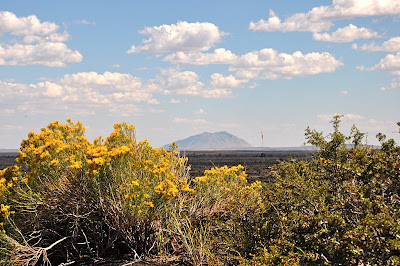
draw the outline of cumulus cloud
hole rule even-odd
[[[207,53],[195,52],[191,53],[179,52],[166,56],[163,60],[175,64],[201,65],[214,64],[232,64],[236,60],[237,56],[230,51],[223,48],[218,48],[220,49],[215,49],[213,53]]]
[[[316,33],[316,31],[313,35],[314,40],[330,42],[344,43],[345,42],[351,42],[357,39],[362,39],[379,38],[380,36],[378,33],[370,29],[362,27],[360,28],[352,24],[349,25],[345,27],[341,28],[340,28],[336,31],[330,34],[325,32],[326,33]]]
[[[152,93],[151,86],[142,83],[140,79],[129,74],[105,72],[101,74],[94,72],[83,72],[74,74],[67,74],[62,77],[52,81],[45,81],[34,84],[11,83],[0,81],[0,103],[13,103],[18,104],[29,103],[33,106],[36,102],[40,105],[45,104],[54,108],[58,106],[66,106],[80,104],[80,105],[111,106],[117,103],[122,104],[136,102],[147,102],[151,104],[157,104],[156,100],[152,98]]]
[[[331,21],[355,18],[356,17],[361,17],[385,15],[393,15],[400,14],[400,2],[396,1],[383,0],[333,0],[332,5],[315,7],[307,13],[297,13],[287,18],[282,22],[280,18],[272,11],[270,11],[270,18],[266,21],[262,19],[258,22],[250,22],[249,29],[256,31],[266,31],[270,32],[275,31],[281,31],[285,32],[292,31],[302,31],[319,32],[329,30],[333,24]]]
[[[148,53],[163,52],[179,52],[177,51],[188,52],[205,51],[210,49],[216,43],[220,42],[222,37],[228,33],[220,31],[218,27],[211,23],[203,22],[189,23],[185,21],[181,21],[176,24],[148,27],[138,32],[144,35],[151,35],[148,39],[142,41],[143,45],[139,46],[132,45],[126,53],[135,53],[144,52]]]
[[[18,17],[11,12],[5,11],[0,11],[0,41],[2,35],[6,33],[16,38],[11,41],[7,39],[0,42],[0,65],[28,65],[39,64],[51,67],[65,67],[67,63],[76,63],[82,61],[82,55],[76,50],[72,50],[64,43],[70,39],[70,35],[65,31],[61,33],[57,31],[60,29],[57,24],[50,22],[41,22],[34,14],[26,17]]]
[[[48,42],[53,43],[62,43],[68,41],[70,38],[71,37],[68,32],[65,31],[61,33],[53,33],[49,35],[45,36],[31,35],[27,35],[22,38],[22,43],[26,44],[39,43],[44,43]]]
[[[240,56],[231,69],[233,71],[238,70],[238,76],[246,76],[246,74],[250,77],[254,77],[256,73],[260,79],[275,79],[282,78],[289,79],[298,76],[304,76],[335,71],[339,66],[344,65],[341,61],[336,59],[330,54],[326,52],[322,53],[312,53],[304,54],[298,50],[292,54],[280,53],[273,49],[267,48],[258,51],[254,51]]]
[[[306,15],[308,14],[300,13],[295,14],[288,18],[283,22],[281,20],[275,13],[273,10],[270,10],[269,15],[269,19],[266,21],[262,19],[257,22],[250,22],[249,29],[255,31],[263,31],[267,32],[280,31],[284,32],[297,31],[305,31],[318,32],[328,30],[334,25],[328,21],[322,21],[312,20]]]
[[[172,104],[176,104],[180,103],[180,100],[174,99],[172,99],[168,102]]]
[[[40,91],[41,89],[44,96],[53,97],[58,97],[62,95],[63,95],[64,91],[63,87],[55,83],[54,83],[48,81],[44,82],[41,82],[37,84],[36,89],[37,87]]]
[[[16,36],[33,35],[33,34],[38,35],[49,35],[56,32],[60,28],[57,24],[49,22],[41,22],[35,15],[31,15],[26,17],[17,17],[14,13],[6,11],[0,11],[0,34],[9,33]]]
[[[154,98],[149,100],[146,102],[150,104],[157,105],[161,103],[156,99],[155,100]]]
[[[182,95],[197,96],[205,98],[219,98],[230,97],[232,94],[231,90],[223,88],[212,88],[200,81],[199,76],[195,72],[191,71],[185,71],[181,72],[176,69],[163,69],[161,72],[163,76],[159,81],[160,87],[163,88],[162,92],[166,94],[175,94]]]
[[[141,79],[126,73],[110,72],[107,71],[102,74],[95,72],[81,72],[74,74],[67,74],[59,81],[63,84],[70,86],[74,86],[83,87],[81,86],[90,87],[94,87],[102,90],[111,91],[115,90],[124,91],[131,91],[134,89],[140,88],[142,85]]]
[[[57,43],[50,42],[46,43],[41,43],[33,45],[29,44],[29,45],[20,44],[8,45],[0,46],[0,65],[28,65],[39,64],[51,67],[65,67],[67,63],[76,63],[82,61],[82,55],[78,51],[74,51],[70,49],[63,43]]]
[[[227,76],[225,76],[219,73],[215,73],[211,75],[211,86],[215,88],[226,88],[230,89],[237,88],[241,87],[242,84],[247,82],[247,80],[241,80],[231,75]]]
[[[370,71],[379,70],[385,72],[387,72],[393,75],[400,75],[400,52],[399,52],[395,54],[389,54],[382,58],[379,63],[372,67],[368,68],[362,67],[364,66],[359,67],[360,70],[365,70]]]
[[[358,47],[357,45],[353,45],[353,49],[358,49],[368,51],[375,51],[394,52],[400,52],[400,36],[396,36],[398,37],[394,37],[386,41],[379,45],[374,42],[373,42],[369,44],[363,44],[362,46]]]
[[[24,101],[41,102],[46,101],[61,102],[67,104],[90,104],[108,106],[106,105],[136,103],[140,102],[155,105],[161,104],[154,96],[157,94],[184,95],[207,98],[217,98],[232,97],[232,92],[230,87],[219,88],[204,84],[196,73],[191,71],[180,71],[176,69],[162,69],[160,75],[153,79],[143,80],[128,73],[108,72],[101,73],[93,72],[82,72],[71,74],[65,74],[63,77],[54,79],[51,81],[45,80],[36,84],[24,84],[0,82],[0,103]],[[177,100],[172,100],[171,103],[177,103]],[[224,76],[218,77],[222,80]],[[227,81],[231,78],[227,76]]]
[[[309,17],[319,20],[330,20],[332,21],[337,20],[348,19],[356,17],[363,17],[385,15],[393,15],[400,14],[400,3],[397,1],[383,0],[350,0],[352,1],[344,0],[333,0],[333,4],[329,6],[322,6],[313,8],[310,12],[307,13]]]
[[[382,91],[394,89],[400,88],[400,78],[396,78],[392,80],[390,84],[390,86],[386,87],[381,87],[381,89]]]
[[[212,53],[203,53],[199,52],[195,53],[176,53],[168,56],[163,60],[175,63],[202,65],[203,64],[211,64],[224,63],[230,66],[229,70],[235,73],[226,77],[216,73],[211,78],[211,85],[220,88],[224,87],[235,88],[250,80],[259,78],[264,79],[271,79],[284,78],[289,79],[296,76],[302,76],[313,75],[326,72],[332,72],[342,65],[342,62],[336,59],[330,53],[312,53],[304,54],[298,51],[292,54],[280,53],[273,49],[267,48],[257,51],[250,52],[243,55],[235,55],[229,50],[222,49],[217,49]]]

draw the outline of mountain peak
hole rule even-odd
[[[174,141],[178,145],[178,149],[184,149],[188,150],[192,149],[195,150],[200,149],[198,150],[205,149],[225,149],[246,148],[253,147],[244,140],[237,137],[225,131],[212,133],[208,132],[204,132],[200,134],[195,135],[182,140]],[[164,144],[164,148],[169,148],[169,144],[165,145]]]

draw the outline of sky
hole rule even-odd
[[[375,135],[381,132],[399,142],[400,134],[396,122],[400,120],[400,0],[315,0],[189,1],[88,0],[82,1],[25,0],[13,1],[0,0],[0,148],[17,149],[30,130],[37,132],[55,119],[65,124],[67,118],[84,123],[88,140],[111,134],[113,123],[125,122],[135,125],[138,140],[148,139],[151,145],[156,147],[200,133],[226,131],[258,147],[262,145],[261,131],[264,137],[263,147],[278,147],[301,146],[305,143],[304,132],[307,126],[328,135],[332,128],[329,122],[335,113],[342,114],[342,131],[348,135],[353,124],[368,135],[368,144],[378,144]]]

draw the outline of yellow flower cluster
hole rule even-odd
[[[238,185],[242,186],[246,185],[247,181],[247,176],[242,165],[234,166],[229,168],[226,164],[225,166],[219,168],[215,167],[205,171],[203,176],[197,177],[193,180],[196,183],[197,187],[206,186],[213,184],[220,186],[225,186],[229,188],[233,185]]]
[[[180,191],[184,193],[192,190],[189,187],[186,179],[183,175],[186,161],[179,158],[178,154],[174,152],[168,152],[164,149],[152,148],[146,140],[140,141],[134,149],[134,160],[131,162],[132,180],[121,185],[120,190],[125,194],[124,199],[127,205],[134,212],[138,214],[147,214],[163,202],[175,198]]]
[[[154,188],[154,190],[156,193],[164,195],[164,196],[166,199],[170,199],[176,195],[179,191],[177,187],[171,180],[167,179],[166,179],[159,183],[159,185]]]
[[[11,207],[9,202],[16,199],[15,191],[18,191],[19,187],[25,182],[25,178],[23,176],[20,171],[20,167],[16,166],[10,166],[0,171],[0,225],[2,229],[5,221],[10,215],[14,213],[14,210],[10,210]]]
[[[105,156],[106,158],[107,152],[107,147],[99,140],[101,139],[95,139],[93,145],[90,145],[87,150],[86,162],[88,166],[89,170],[86,172],[89,174],[95,175],[98,173],[98,169],[102,166],[103,166],[106,161]]]
[[[124,146],[115,147],[110,150],[108,154],[111,157],[117,157],[123,155],[124,155],[130,152],[131,150],[128,146],[122,145]]]
[[[8,210],[10,209],[10,206],[8,205],[1,204],[0,207],[0,213],[2,217],[7,218],[8,218],[10,214],[14,214],[15,212],[16,211],[12,211]]]
[[[240,204],[233,204],[237,206],[244,206],[244,203],[250,201],[262,204],[262,199],[261,195],[262,189],[261,181],[257,181],[248,186],[247,183],[246,174],[243,166],[239,165],[231,167],[225,166],[218,168],[215,167],[204,172],[204,176],[196,177],[194,180],[195,183],[194,190],[195,195],[213,197],[223,197],[228,198],[232,201],[236,202],[240,202]]]
[[[22,141],[19,153],[20,155],[17,161],[26,165],[28,169],[28,176],[34,176],[45,174],[49,167],[54,168],[65,166],[72,170],[76,170],[82,168],[82,160],[84,157],[84,152],[90,144],[84,136],[85,129],[80,122],[74,124],[71,119],[67,119],[67,124],[64,125],[59,123],[59,121],[55,121],[49,124],[46,128],[42,128],[40,133],[30,132],[27,139]]]

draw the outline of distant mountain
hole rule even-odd
[[[225,131],[221,132],[212,133],[206,132],[192,136],[182,140],[174,141],[178,145],[178,149],[193,150],[220,149],[235,149],[248,148],[253,147],[244,140],[237,137]],[[168,145],[163,145],[167,150],[170,144],[166,144]]]

